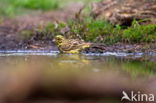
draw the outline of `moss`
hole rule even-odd
[[[93,42],[97,42],[109,44],[113,44],[118,42],[135,43],[140,43],[144,42],[146,43],[151,42],[155,42],[156,40],[156,24],[142,25],[141,25],[137,22],[134,19],[133,25],[129,27],[126,28],[119,25],[114,26],[108,22],[99,20],[87,19],[80,22],[74,21],[71,23],[69,23],[69,26],[71,30],[70,33],[72,35],[78,36],[77,35],[86,41]]]
[[[59,35],[63,35],[68,38],[77,38],[82,39],[88,42],[92,42],[109,44],[114,44],[119,42],[122,43],[144,43],[155,42],[156,40],[156,24],[142,25],[134,21],[133,25],[130,27],[128,27],[126,28],[119,25],[114,26],[108,22],[99,20],[94,20],[90,18],[80,21],[78,20],[69,21],[67,24],[63,23],[54,23],[56,24],[49,23],[46,27],[42,27],[38,28],[36,32],[37,32],[41,40],[45,40],[49,39],[49,40],[53,38],[54,36]],[[24,34],[27,38],[27,30],[25,33],[25,31],[21,34]]]
[[[128,42],[140,43],[141,42],[155,42],[156,40],[156,24],[142,25],[138,25],[140,24],[136,23],[134,24],[130,27],[125,30],[124,29],[123,35],[123,39],[124,39]]]
[[[69,23],[68,24],[68,25],[70,29],[70,35],[73,35],[73,37],[78,37],[86,41],[91,42],[99,42],[106,43],[110,44],[115,43],[121,40],[121,37],[122,31],[120,26],[117,26],[115,27],[108,22],[100,20],[95,20],[88,18],[90,19],[86,19],[80,22],[74,21],[73,21]]]

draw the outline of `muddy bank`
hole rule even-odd
[[[12,29],[8,27],[2,27],[1,25],[0,30],[0,50],[35,50],[54,50],[54,51],[58,50],[58,49],[53,41],[52,41],[54,36],[53,33],[49,32],[46,32],[50,34],[50,37],[49,35],[45,35],[45,32],[44,32],[40,32],[36,31],[31,28],[32,30],[33,35],[26,39],[22,39],[24,38],[19,34],[19,32],[12,31]],[[156,52],[156,44],[154,43],[148,43],[136,44],[118,43],[111,45],[102,44],[94,43],[91,47],[86,49],[83,51],[81,52],[90,53],[96,53],[113,52],[120,52],[131,53],[135,53],[144,52],[142,53]]]
[[[17,28],[17,26],[13,27],[9,27],[9,25],[7,25],[5,26],[0,26],[0,50],[37,50],[58,50],[56,46],[52,41],[54,36],[55,36],[52,32],[42,31],[34,30],[39,27],[35,26],[30,26],[28,25],[22,29]],[[156,44],[154,43],[131,44],[123,43],[118,43],[111,45],[102,44],[98,44],[94,43],[91,48],[89,48],[82,52],[91,53],[89,52],[94,53],[113,52],[118,52],[135,53],[142,52],[146,53],[151,52],[156,52]],[[28,35],[30,31],[30,36],[29,34],[27,38],[27,33]],[[12,22],[8,22],[10,23]],[[10,25],[12,26],[11,24]]]
[[[6,17],[0,25],[0,50],[58,50],[54,43],[53,44],[52,40],[55,35],[53,32],[45,31],[39,31],[43,29],[44,29],[47,24],[52,23],[56,24],[57,27],[57,23],[63,22],[63,23],[69,20],[74,19],[75,19],[76,14],[78,13],[81,8],[83,8],[83,4],[74,4],[74,5],[70,5],[64,9],[59,10],[55,11],[52,11],[44,13],[35,13],[30,15],[22,16],[17,17],[12,19],[6,19]],[[124,52],[128,53],[137,52],[156,52],[156,47],[155,43],[149,43],[151,44],[146,43],[138,44],[131,44],[119,43],[115,43],[117,44],[110,45],[100,44],[96,44],[89,48],[84,51],[85,52],[89,53],[90,52],[96,53],[111,52]],[[73,9],[73,6],[74,6],[75,9]]]
[[[14,32],[9,30],[12,30],[8,27],[2,27],[1,25],[0,30],[0,50],[56,50],[54,51],[58,50],[56,46],[52,41],[54,36],[49,37],[43,33],[41,32],[32,32],[35,34],[30,37],[31,38],[26,39],[22,39],[22,38],[18,33],[14,33]],[[151,52],[156,52],[156,44],[154,43],[149,43],[135,44],[117,43],[112,45],[98,44],[95,43],[92,47],[87,49],[84,51],[82,52],[91,53],[96,53],[113,52],[118,52],[135,53],[142,52],[146,53]]]

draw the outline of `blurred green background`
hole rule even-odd
[[[25,14],[29,13],[33,11],[44,11],[55,10],[61,8],[69,3],[74,2],[80,2],[89,3],[95,1],[101,1],[99,0],[0,0],[0,7],[1,7],[0,11],[0,15],[3,16],[9,16],[9,17],[17,15]]]

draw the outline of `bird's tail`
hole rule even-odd
[[[106,45],[104,44],[99,44],[93,43],[95,44],[91,44],[89,48],[87,48],[82,52],[87,53],[104,53],[106,49]]]

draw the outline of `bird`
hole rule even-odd
[[[57,46],[61,53],[74,54],[78,54],[82,52],[80,51],[84,51],[83,50],[90,47],[92,43],[85,42],[81,40],[77,39],[67,39],[63,36],[62,35],[58,35],[54,37],[53,41]]]

